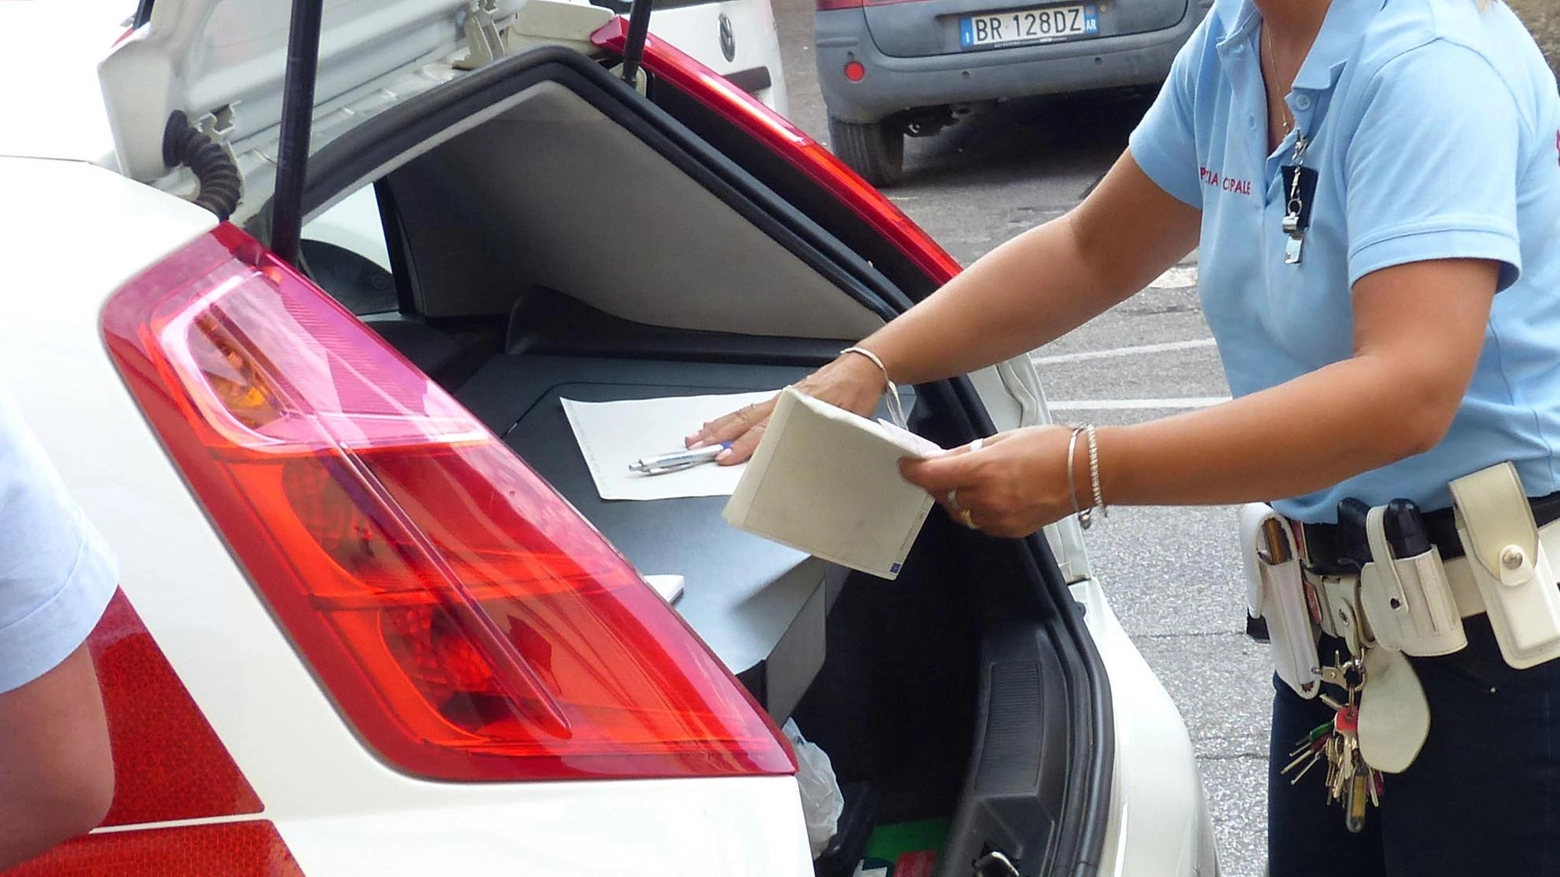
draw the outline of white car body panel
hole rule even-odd
[[[230,108],[230,139],[238,144],[277,127],[280,119],[290,17],[288,4],[270,0],[159,0],[153,7],[150,22],[118,45],[101,66],[100,77],[121,168],[131,178],[150,182],[168,173],[161,150],[169,113],[183,110],[192,122],[223,108]],[[464,35],[456,23],[467,0],[401,0],[387,4],[372,0],[326,0],[323,9],[315,103],[322,106],[419,62],[444,57],[463,44]],[[512,0],[499,13],[513,15]]]
[[[303,228],[302,237],[307,240],[314,240],[332,244],[369,259],[386,272],[393,271],[383,231],[377,199],[372,186],[362,186],[311,218]]]
[[[121,23],[135,8],[134,0],[81,0],[75,3],[33,2],[0,2],[0,57],[6,70],[17,71],[0,91],[0,155],[72,159],[113,166],[113,138],[105,113],[97,66],[126,28]],[[47,76],[47,87],[33,87],[33,78]]]
[[[119,167],[134,180],[156,181],[170,174],[163,155],[164,132],[170,113],[182,110],[193,123],[213,114],[212,127],[242,152],[264,152],[276,142],[282,110],[290,5],[279,0],[160,0],[153,5],[150,23],[119,43],[102,63],[99,74]],[[470,0],[324,0],[315,95],[316,116],[326,116],[375,92],[399,101],[407,96],[406,77],[421,66],[433,65],[435,79],[449,75],[450,63],[464,58],[469,48],[463,26]],[[656,33],[724,73],[763,63],[775,74],[768,101],[783,111],[786,105],[773,12],[767,0],[728,0],[724,3],[669,9],[651,19]],[[555,20],[572,42],[580,38],[580,23],[611,16],[583,0],[547,0],[552,6],[578,6],[581,15],[572,19],[555,13],[535,20]],[[751,46],[740,62],[713,57],[710,47],[722,14],[730,19],[741,45]],[[366,116],[359,106],[345,118],[319,118],[312,144],[314,150]],[[492,19],[500,32],[512,22],[527,0],[493,0]],[[522,46],[534,44],[534,39],[510,40]]]
[[[385,767],[366,750],[337,713],[229,554],[126,390],[103,344],[99,316],[108,296],[132,277],[215,225],[213,216],[178,199],[105,170],[77,162],[0,159],[0,190],[30,209],[24,214],[0,211],[0,261],[7,265],[8,319],[0,322],[0,374],[73,494],[119,555],[122,589],[260,799],[291,850],[307,875],[486,873],[505,862],[524,874],[575,874],[606,863],[631,864],[634,874],[803,877],[813,871],[794,777],[468,784],[419,781]],[[79,204],[92,204],[97,218],[78,235],[60,232],[82,226]]]
[[[1070,586],[1074,597],[1083,605],[1086,625],[1105,666],[1114,706],[1115,760],[1107,837],[1098,873],[1102,875],[1176,877],[1214,877],[1217,873],[1216,850],[1193,748],[1180,713],[1111,610],[1098,581],[1091,579]]]
[[[784,77],[779,74],[782,68],[778,34],[770,0],[725,0],[720,2],[653,10],[651,18],[651,33],[697,59],[706,66],[722,75],[763,66],[772,72],[772,83],[770,88],[753,95],[783,116],[788,115],[789,105]],[[736,51],[731,61],[720,55],[717,40],[720,15],[724,15],[731,21]]]

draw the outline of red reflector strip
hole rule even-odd
[[[764,104],[686,54],[651,35],[645,43],[643,66],[739,127],[806,174],[856,212],[865,221],[895,245],[934,282],[942,285],[962,270],[958,263],[895,205],[822,146]],[[622,53],[626,41],[627,19],[619,16],[591,34],[593,44]]]
[[[102,688],[115,766],[115,796],[104,826],[125,825],[244,814],[260,812],[263,805],[122,592],[115,595],[88,640]]]
[[[248,877],[303,877],[303,872],[271,822],[255,821],[93,834],[72,840],[5,873],[3,877],[210,877],[225,875]]]

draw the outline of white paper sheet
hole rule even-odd
[[[629,471],[629,464],[644,457],[682,449],[684,438],[704,423],[755,402],[765,401],[775,395],[775,390],[754,393],[674,397],[606,402],[584,402],[563,398],[562,405],[602,500],[652,500],[685,497],[730,496],[747,466],[698,465],[681,471],[651,476]]]

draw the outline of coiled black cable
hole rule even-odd
[[[188,166],[197,178],[199,189],[192,201],[197,205],[213,213],[221,220],[226,221],[236,208],[241,197],[242,181],[237,165],[220,145],[191,125],[183,111],[175,111],[170,115],[165,131],[163,146],[163,160],[169,166]]]

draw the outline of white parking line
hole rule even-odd
[[[1186,341],[1168,342],[1053,355],[1031,357],[1035,365],[1041,365],[1076,362],[1096,359],[1159,353],[1210,347],[1216,346],[1213,338],[1205,338]]]
[[[1150,283],[1150,288],[1161,289],[1173,289],[1198,286],[1198,268],[1196,264],[1174,266]]]
[[[1230,396],[1213,396],[1211,397],[1195,397],[1128,399],[1076,400],[1048,400],[1048,407],[1054,411],[1085,410],[1158,410],[1206,408],[1230,401]]]

